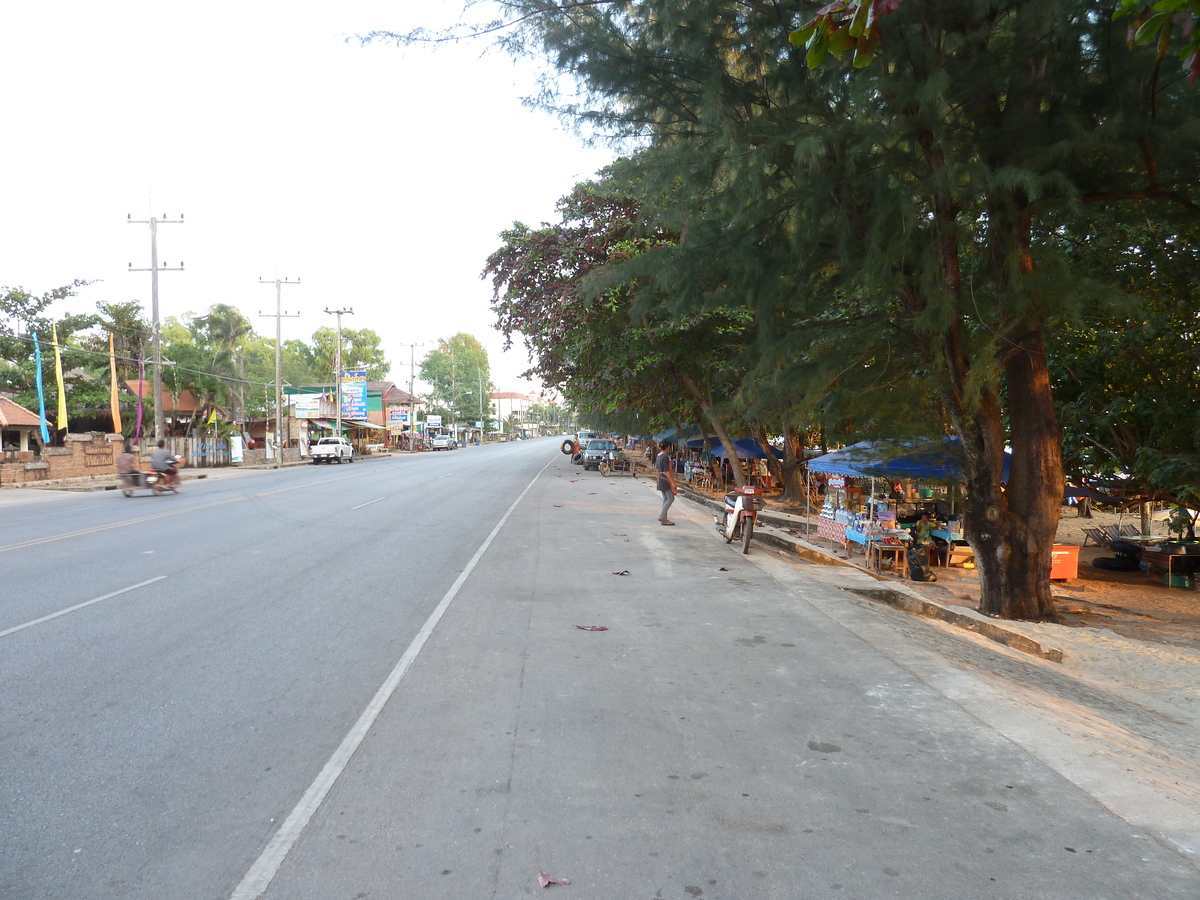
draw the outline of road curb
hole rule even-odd
[[[797,539],[781,534],[756,530],[753,540],[786,556],[798,556],[814,564],[852,569],[883,583],[877,588],[844,587],[840,589],[892,607],[912,615],[940,621],[979,635],[1007,647],[1050,662],[1063,663],[1065,656],[1062,650],[1045,645],[976,611],[950,607],[915,593],[909,585],[898,586],[888,578],[849,561],[843,560],[801,543]],[[723,503],[681,485],[679,492],[693,502],[717,512],[723,511]],[[759,513],[764,523],[775,528],[786,528],[789,523],[767,514]]]

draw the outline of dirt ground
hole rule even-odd
[[[1089,540],[1085,548],[1083,529],[1116,524],[1140,524],[1140,517],[1094,511],[1092,519],[1077,518],[1073,508],[1064,507],[1058,530],[1058,543],[1080,545],[1078,578],[1054,583],[1054,593],[1064,625],[1085,628],[1104,628],[1129,638],[1200,650],[1200,591],[1189,588],[1169,588],[1164,585],[1160,573],[1110,571],[1093,567],[1092,560],[1113,553]],[[930,597],[974,608],[979,604],[978,574],[968,569],[938,567],[936,571],[938,582],[921,586]],[[1165,522],[1153,522],[1153,533],[1166,535]]]

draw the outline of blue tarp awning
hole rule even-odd
[[[739,459],[767,459],[767,453],[755,439],[743,438],[732,441]],[[716,457],[723,458],[725,454],[725,449],[719,442],[711,452]],[[772,447],[771,449],[778,459],[782,457],[782,452]]]
[[[943,439],[940,449],[935,442],[904,442],[864,441],[814,459],[809,462],[809,471],[855,477],[906,478],[925,482],[960,483],[965,481],[960,442],[956,436]],[[1011,454],[1006,450],[1002,480],[1008,480],[1011,458]]]
[[[652,438],[656,443],[664,441],[671,443],[676,444],[700,437],[700,431],[697,425],[685,425],[682,442],[677,428],[673,427],[659,434],[653,435]]]

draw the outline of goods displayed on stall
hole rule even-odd
[[[874,475],[855,476],[832,473],[827,475],[823,487],[823,502],[818,519],[817,536],[843,546],[848,553],[854,544],[863,547],[869,564],[879,568],[881,559],[887,555],[876,551],[904,547],[920,549],[916,559],[909,561],[910,577],[929,581],[929,563],[973,565],[973,555],[963,538],[962,516],[950,514],[958,488],[954,485],[927,486],[894,474],[880,484]],[[929,516],[929,532],[926,536],[933,550],[917,546],[910,532],[924,514]],[[824,463],[833,468],[849,467],[843,459]],[[813,460],[812,470],[820,472],[821,459]],[[937,474],[946,474],[948,470],[943,464]]]

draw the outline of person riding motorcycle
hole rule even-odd
[[[151,465],[153,470],[166,476],[168,483],[176,481],[178,471],[175,458],[166,448],[165,440],[160,439],[151,456]]]
[[[133,453],[129,443],[123,444],[123,451],[117,458],[118,474],[123,475],[133,475],[138,473],[138,457]]]

